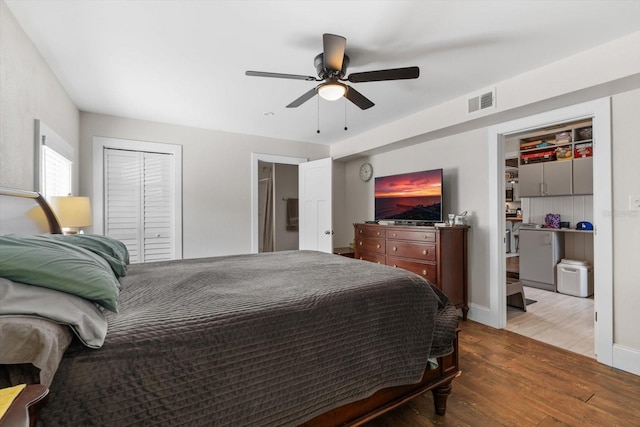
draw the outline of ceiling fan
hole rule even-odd
[[[323,34],[323,52],[317,55],[314,60],[314,64],[317,70],[318,78],[311,76],[254,71],[245,71],[247,76],[267,77],[324,82],[307,92],[289,104],[286,108],[296,108],[317,94],[328,100],[336,100],[344,96],[362,110],[367,109],[375,105],[374,103],[352,87],[340,82],[347,81],[354,83],[408,79],[414,79],[419,77],[419,67],[415,66],[411,67],[399,68],[353,73],[345,77],[349,62],[349,57],[345,54],[346,38],[331,34]]]

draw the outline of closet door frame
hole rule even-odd
[[[174,206],[174,247],[175,259],[182,259],[183,250],[182,221],[182,145],[173,144],[102,137],[95,136],[93,140],[93,198],[92,202],[93,220],[93,233],[104,235],[104,149],[114,149],[169,154],[173,155]]]

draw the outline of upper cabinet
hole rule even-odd
[[[566,195],[593,194],[593,165],[592,161],[593,149],[592,129],[591,120],[571,123],[527,133],[520,137],[519,176],[519,183],[520,197],[562,196]]]

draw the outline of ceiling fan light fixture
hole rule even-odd
[[[346,85],[336,82],[331,82],[321,85],[318,89],[318,94],[323,98],[330,101],[334,101],[339,99],[344,96],[347,90]]]

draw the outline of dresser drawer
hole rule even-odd
[[[419,275],[430,281],[432,283],[436,285],[437,281],[436,264],[417,262],[419,261],[413,261],[401,258],[397,258],[392,256],[387,256],[387,265],[407,270]]]
[[[356,236],[361,237],[374,237],[385,238],[386,234],[386,230],[376,225],[358,225],[356,228]]]
[[[357,237],[356,244],[359,251],[374,252],[385,254],[385,239],[381,238],[367,238]]]
[[[357,258],[361,260],[372,262],[384,265],[386,265],[386,256],[383,254],[376,253],[372,252],[360,252],[357,254]]]
[[[387,240],[386,249],[386,253],[393,256],[413,258],[418,260],[435,261],[436,259],[436,244],[411,242],[407,241]]]
[[[410,240],[426,242],[436,242],[436,233],[433,231],[420,231],[398,230],[389,230],[387,233],[387,237],[390,239],[406,240]]]

